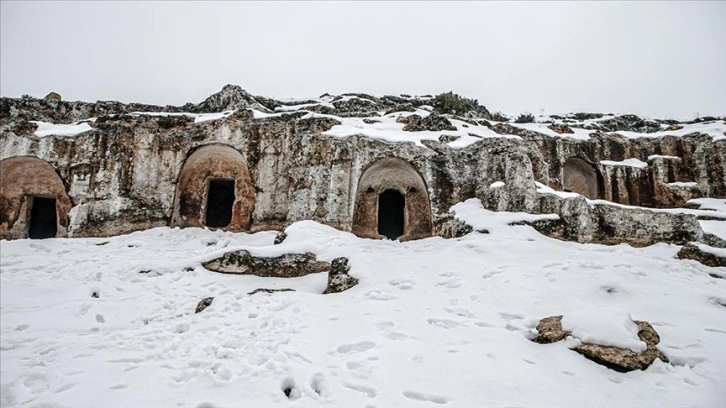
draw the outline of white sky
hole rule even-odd
[[[630,112],[659,117],[691,119],[697,111],[701,115],[726,115],[726,2],[654,2],[632,3],[581,2],[548,3],[438,2],[317,2],[269,2],[175,3],[119,2],[38,2],[0,2],[0,95],[16,97],[25,94],[41,97],[54,89],[67,100],[115,100],[166,105],[199,102],[228,83],[238,84],[253,94],[278,97],[309,97],[325,93],[360,92],[375,94],[434,94],[450,90],[475,99],[493,111],[562,113],[573,111]]]

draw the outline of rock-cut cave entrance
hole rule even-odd
[[[30,216],[28,233],[28,237],[32,239],[42,239],[55,237],[57,233],[57,221],[56,198],[38,197],[30,197],[31,205]]]
[[[232,218],[233,206],[235,199],[235,180],[223,179],[221,180],[210,180],[208,190],[205,215],[205,225],[209,227],[218,228],[229,226]]]
[[[404,220],[405,198],[399,191],[388,189],[379,195],[378,206],[378,233],[392,240],[395,240],[404,234]]]
[[[190,153],[180,171],[177,184],[171,221],[171,226],[220,228],[231,231],[246,231],[250,229],[255,203],[255,191],[245,159],[240,152],[227,145],[212,144],[199,147]]]
[[[419,172],[409,163],[401,159],[389,157],[380,159],[374,162],[365,169],[359,179],[354,206],[352,232],[360,237],[377,239],[385,237],[394,240],[398,239],[402,241],[430,237],[432,231],[431,210],[427,186]]]

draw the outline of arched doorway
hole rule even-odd
[[[563,190],[578,193],[590,199],[597,199],[601,197],[600,178],[596,168],[588,162],[578,157],[572,157],[567,159],[563,167]]]
[[[249,231],[255,198],[255,192],[244,157],[236,150],[229,146],[221,145],[207,145],[199,148],[189,155],[182,168],[178,181],[175,197],[171,225],[185,227],[199,227],[222,228],[233,231]]]
[[[430,236],[432,227],[430,204],[426,185],[422,177],[409,163],[397,158],[385,158],[375,162],[364,171],[359,181],[356,196],[352,232],[359,236],[369,238],[379,238],[400,239],[404,240],[424,238]]]
[[[69,213],[72,203],[67,193],[63,181],[50,163],[36,157],[23,156],[10,158],[0,161],[0,239],[32,238],[37,239],[66,236],[69,223]]]

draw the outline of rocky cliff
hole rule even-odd
[[[645,120],[633,115],[574,115],[542,118],[540,123],[517,124],[469,99],[457,111],[433,97],[390,96],[378,97],[362,94],[327,95],[303,101],[282,101],[251,95],[236,86],[229,86],[198,104],[170,107],[100,101],[93,103],[27,98],[0,98],[0,159],[4,164],[1,185],[0,238],[15,238],[27,236],[28,197],[55,195],[38,189],[38,177],[23,177],[24,170],[32,171],[36,159],[50,164],[71,203],[58,206],[59,236],[108,236],[162,225],[204,226],[210,181],[228,179],[235,183],[230,230],[280,229],[293,222],[309,218],[344,230],[368,231],[363,236],[376,236],[376,205],[382,192],[392,190],[405,197],[403,240],[435,234],[448,235],[454,230],[449,209],[455,203],[477,196],[491,210],[554,212],[566,218],[573,213],[538,191],[536,181],[556,191],[574,191],[585,196],[633,206],[654,207],[679,207],[692,197],[726,197],[726,122],[717,118],[687,123]],[[663,233],[655,239],[639,237],[632,242],[644,244],[660,241],[682,242],[699,238],[694,216],[677,215],[690,231],[683,236]],[[558,226],[556,236],[590,242],[610,242],[602,233],[578,232]],[[404,164],[376,165],[381,159],[395,159]]]

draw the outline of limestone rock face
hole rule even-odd
[[[707,266],[716,267],[726,267],[726,257],[717,254],[712,252],[705,251],[699,247],[699,245],[695,243],[687,243],[677,254],[678,259],[688,259],[695,260]]]
[[[232,274],[254,275],[262,277],[280,277],[284,278],[304,276],[313,273],[324,272],[322,271],[330,270],[331,266],[328,262],[317,261],[315,255],[311,253],[297,254],[287,254],[277,257],[266,258],[252,256],[247,250],[238,250],[240,251],[230,252],[218,258],[202,264],[206,269],[217,272]]]
[[[660,342],[660,337],[650,324],[644,321],[635,321],[639,329],[638,336],[648,346],[643,353],[638,354],[628,349],[623,349],[616,347],[587,343],[583,343],[573,349],[587,358],[599,364],[620,372],[626,372],[636,370],[643,370],[650,366],[656,358],[660,359],[665,362],[669,361],[667,357],[657,349],[656,345]],[[550,343],[560,341],[571,334],[563,330],[561,325],[562,315],[546,317],[540,321],[536,328],[539,335],[532,340],[539,343]]]
[[[626,243],[638,247],[651,245],[657,242],[665,242],[683,245],[689,241],[703,241],[703,233],[696,217],[692,215],[652,211],[647,209],[627,208],[603,204],[589,205],[582,197],[564,199],[549,195],[540,197],[538,213],[552,213],[560,215],[560,221],[547,220],[530,223],[535,229],[550,237],[584,243],[588,242],[606,244]]]
[[[24,98],[0,98],[0,161],[15,160],[27,156],[44,162],[48,171],[25,178],[0,176],[3,192],[16,191],[0,208],[0,238],[19,238],[25,236],[27,208],[22,196],[51,195],[57,196],[58,236],[109,236],[160,226],[205,227],[210,183],[221,179],[235,184],[232,222],[221,228],[238,231],[282,230],[296,221],[313,220],[369,238],[378,238],[378,203],[384,190],[395,190],[404,195],[408,230],[401,239],[417,239],[437,234],[457,236],[461,229],[449,223],[452,204],[476,197],[490,210],[561,214],[562,222],[545,225],[553,236],[580,242],[636,243],[701,241],[694,219],[603,207],[546,198],[536,192],[535,181],[559,191],[581,185],[585,195],[631,205],[670,207],[696,196],[726,197],[726,142],[703,134],[630,139],[608,131],[651,128],[653,124],[626,117],[592,130],[589,140],[553,137],[507,123],[492,124],[480,118],[495,119],[484,107],[471,105],[470,111],[447,116],[437,111],[425,118],[410,115],[406,127],[439,132],[454,128],[449,118],[462,120],[476,113],[480,119],[466,120],[485,125],[503,137],[485,137],[465,148],[451,147],[458,142],[446,136],[420,143],[394,143],[362,136],[336,137],[324,133],[342,122],[337,119],[310,112],[328,113],[343,117],[358,115],[371,122],[387,111],[400,112],[434,104],[432,97],[389,96],[379,97],[363,94],[327,95],[322,100],[286,102],[249,94],[238,86],[229,85],[200,103],[166,107],[105,101],[93,103]],[[92,118],[91,130],[73,137],[35,137],[36,121],[64,124]],[[193,117],[139,114],[161,112],[226,113],[222,118],[196,124]],[[649,163],[644,170],[601,165],[602,160],[622,161],[630,157]],[[388,175],[368,171],[384,159],[404,162]],[[571,121],[584,120],[594,114],[574,115]],[[37,183],[54,189],[33,192]],[[288,112],[292,105],[305,105],[304,110]],[[496,181],[505,183],[501,188],[490,187]],[[195,152],[212,152],[200,159]],[[583,166],[569,166],[575,158]],[[615,220],[621,216],[633,225]]]
[[[331,263],[331,268],[328,277],[328,283],[324,294],[340,293],[353,287],[358,284],[358,279],[350,276],[347,272],[351,269],[348,265],[348,259],[344,257],[335,258]]]

